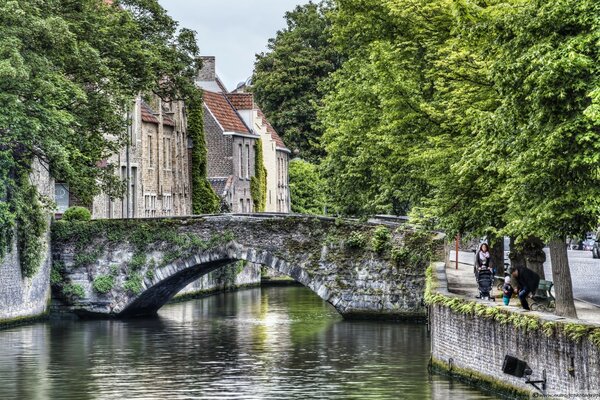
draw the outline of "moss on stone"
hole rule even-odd
[[[449,363],[438,360],[432,357],[430,364],[431,371],[445,375],[483,390],[508,399],[529,399],[531,395],[530,392],[517,387],[511,384],[466,368],[461,368]]]

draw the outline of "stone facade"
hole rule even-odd
[[[269,267],[294,279],[312,290],[320,297],[334,306],[344,317],[393,318],[424,319],[425,311],[423,297],[425,282],[424,271],[420,265],[398,265],[389,255],[376,253],[367,246],[355,247],[345,241],[351,236],[361,235],[367,244],[372,239],[377,224],[336,221],[332,218],[325,218],[222,215],[199,218],[175,218],[151,221],[92,221],[93,237],[82,238],[77,225],[63,225],[55,227],[64,232],[56,232],[55,261],[65,266],[65,282],[80,285],[85,290],[85,297],[71,300],[71,306],[77,313],[104,316],[119,316],[152,314],[187,285],[205,275],[240,260]],[[145,265],[137,267],[136,273],[144,278],[138,294],[125,289],[125,284],[131,273],[129,267],[135,254],[140,252],[139,242],[135,248],[129,241],[129,235],[136,235],[137,229],[157,232],[157,236],[144,245]],[[93,289],[93,281],[98,276],[112,273],[115,271],[115,286],[108,294],[99,295]],[[391,240],[395,246],[403,246],[404,237],[411,232],[400,229],[391,232]],[[183,248],[178,243],[187,236],[189,243],[210,243]],[[168,242],[166,234],[159,233],[166,229],[178,238],[176,242]],[[76,260],[95,260],[84,264]],[[116,241],[115,235],[123,235]]]
[[[549,337],[541,330],[528,331],[508,323],[502,323],[491,319],[456,312],[445,306],[437,304],[430,309],[431,349],[434,361],[445,370],[468,379],[473,376],[483,377],[490,382],[499,382],[522,391],[536,393],[532,386],[525,383],[525,379],[521,379],[502,373],[502,366],[505,355],[511,355],[527,362],[533,371],[532,380],[540,379],[545,369],[547,376],[547,394],[551,397],[557,396],[571,399],[582,398],[600,394],[600,348],[587,339],[573,340],[559,330]],[[451,296],[445,284],[443,262],[437,268],[441,294]],[[569,321],[548,315],[538,314],[540,325],[546,322],[563,323],[582,321]],[[514,309],[513,313],[523,313],[522,309]],[[486,385],[486,381],[478,382],[474,378],[475,383]]]
[[[16,241],[13,242],[12,249],[0,262],[0,323],[18,319],[34,318],[44,314],[48,309],[50,294],[50,271],[51,267],[50,238],[49,231],[44,240],[46,251],[46,256],[37,274],[31,278],[23,278],[18,254]],[[36,160],[33,164],[33,168],[30,177],[32,182],[40,194],[49,198],[54,198],[54,181],[50,176],[46,167]]]
[[[106,163],[116,165],[116,171],[127,186],[123,199],[111,199],[105,194],[96,196],[91,207],[92,217],[96,219],[129,218],[189,215],[191,211],[190,158],[188,146],[187,123],[184,105],[182,101],[165,103],[155,96],[148,104],[139,96],[135,102],[131,116],[131,126],[128,132],[130,143],[108,159]],[[60,214],[67,206],[78,205],[77,200],[69,195],[67,201],[57,200]],[[68,186],[58,183],[57,192],[68,192]]]

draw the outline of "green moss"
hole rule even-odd
[[[434,372],[443,374],[479,388],[483,390],[506,398],[515,399],[530,399],[530,392],[507,383],[501,380],[477,372],[469,369],[459,367],[436,359],[432,357],[430,365],[430,369]]]
[[[377,253],[382,253],[388,249],[390,245],[391,234],[388,228],[384,226],[379,226],[373,231],[373,236],[371,240],[371,245],[373,250]]]
[[[353,231],[345,242],[345,244],[348,248],[353,249],[364,249],[366,245],[366,238],[364,234],[360,232],[356,231]]]
[[[111,291],[115,284],[115,277],[111,275],[100,275],[95,278],[93,282],[93,288],[97,293],[101,294],[105,294]]]
[[[131,271],[137,271],[141,269],[145,266],[146,262],[146,254],[142,252],[138,252],[134,254],[128,265]]]
[[[71,299],[85,298],[85,292],[83,287],[79,284],[65,284],[62,288],[62,292],[64,296],[66,296]]]
[[[134,272],[136,273],[131,274],[123,284],[123,288],[128,291],[136,295],[140,294],[141,293],[143,289],[142,284],[142,277],[140,273],[138,272]]]

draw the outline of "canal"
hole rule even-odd
[[[56,320],[0,331],[0,398],[5,399],[280,399],[490,399],[495,398],[440,376],[428,376],[429,344],[425,325],[343,321],[331,306],[303,287],[267,287],[233,292],[162,307],[157,318],[125,321],[86,321]]]

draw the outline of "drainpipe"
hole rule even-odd
[[[131,186],[130,165],[130,142],[132,139],[132,115],[129,109],[127,113],[128,129],[127,127],[128,134],[128,138],[126,142],[126,178],[127,182],[126,193],[126,199],[127,203],[126,208],[126,218],[129,219],[130,217],[130,190]]]

